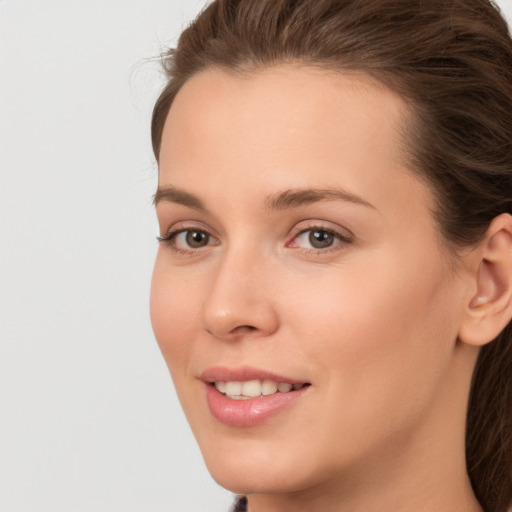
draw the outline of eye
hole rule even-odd
[[[301,245],[305,244],[309,244],[309,246],[318,249],[322,249],[330,247],[337,241],[337,237],[331,232],[324,230],[320,230],[316,229],[314,230],[310,230],[303,233],[296,239]]]
[[[187,230],[176,234],[174,238],[176,245],[184,245],[188,247],[194,249],[200,248],[205,246],[209,244],[210,239],[210,235],[202,231],[194,230]]]
[[[218,243],[208,232],[198,229],[176,229],[164,237],[158,237],[159,242],[167,244],[174,250],[178,252],[187,252],[200,249],[210,245],[215,245]]]
[[[334,250],[338,247],[352,242],[352,237],[324,227],[312,227],[310,228],[301,230],[288,245],[289,247],[309,250],[311,251]]]

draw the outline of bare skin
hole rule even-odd
[[[464,254],[456,266],[433,221],[433,192],[407,169],[400,130],[409,111],[399,97],[364,77],[284,65],[240,77],[212,69],[190,78],[172,105],[163,134],[156,208],[162,237],[152,283],[151,312],[154,331],[173,378],[180,399],[212,476],[226,489],[249,495],[250,512],[410,512],[481,512],[466,473],[464,453],[465,413],[472,373],[480,345],[492,339],[504,321],[491,317],[477,336],[463,335],[474,331],[475,312],[485,307],[479,295],[491,302],[505,287],[496,285],[494,266],[483,264],[492,241],[510,245],[511,221],[505,217],[495,223],[482,245]],[[254,426],[226,425],[211,414],[205,396],[204,371],[219,365],[231,368],[252,366],[310,384],[299,400]]]

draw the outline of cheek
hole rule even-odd
[[[382,418],[391,423],[411,421],[412,416],[417,417],[433,398],[439,382],[448,367],[457,334],[457,320],[453,310],[453,287],[445,278],[445,262],[382,255],[371,264],[350,265],[337,271],[336,275],[318,276],[313,287],[310,281],[309,291],[298,289],[288,295],[289,315],[294,315],[287,324],[295,327],[293,337],[302,339],[307,358],[319,371],[320,379],[328,394],[327,401],[332,404],[343,404],[343,407],[330,407],[332,422],[337,428],[354,427],[368,430],[368,425],[382,425]],[[390,415],[395,410],[396,416]]]
[[[346,265],[320,271],[302,280],[291,280],[283,285],[280,296],[285,296],[286,306],[282,311],[286,315],[290,311],[288,325],[300,325],[298,332],[304,333],[306,339],[312,339],[311,348],[324,355],[327,350],[347,354],[354,353],[369,354],[370,349],[376,350],[413,344],[417,338],[428,337],[427,331],[439,329],[442,333],[444,324],[453,316],[450,310],[453,299],[450,292],[451,286],[445,278],[448,274],[442,261],[431,262],[414,256],[407,258],[383,252],[367,260],[362,258],[357,261],[348,261]]]
[[[198,328],[197,305],[197,296],[193,284],[182,277],[179,272],[171,271],[166,264],[164,256],[160,251],[156,260],[151,284],[150,307],[151,320],[154,333],[165,360],[174,379],[176,370],[186,368],[184,363],[190,359],[192,331]]]

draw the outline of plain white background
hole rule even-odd
[[[157,232],[151,202],[158,174],[150,148],[149,122],[152,105],[163,83],[158,64],[147,60],[175,41],[181,30],[206,3],[201,0],[0,0],[0,501],[0,512],[226,512],[232,500],[231,494],[219,488],[208,475],[182,413],[151,330],[148,309],[149,285]],[[501,0],[499,6],[512,19],[512,0]]]

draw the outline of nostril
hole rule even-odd
[[[231,332],[235,333],[248,332],[252,332],[256,330],[257,330],[257,328],[251,325],[242,325],[237,327]]]

